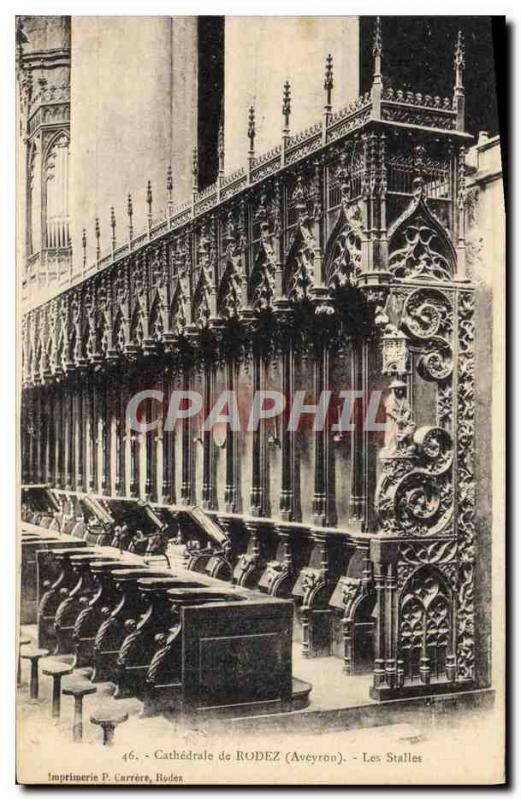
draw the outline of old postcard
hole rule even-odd
[[[289,784],[500,784],[505,781],[504,426],[505,213],[496,67],[506,55],[503,17],[22,16],[15,20],[18,309],[18,457],[17,781],[22,784],[78,785]]]

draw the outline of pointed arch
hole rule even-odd
[[[125,327],[123,315],[121,309],[118,308],[113,322],[112,335],[112,339],[113,347],[123,354],[126,344],[127,344]]]
[[[137,302],[131,317],[130,324],[130,342],[132,345],[140,347],[142,345],[144,338],[143,314],[141,306],[139,302]]]
[[[186,325],[186,299],[181,279],[178,278],[171,301],[168,316],[168,327],[171,332],[178,336],[180,336]]]
[[[412,573],[405,584],[399,599],[399,645],[400,657],[404,664],[406,679],[414,680],[421,676],[423,671],[428,671],[430,677],[437,678],[444,675],[453,655],[453,607],[452,592],[446,579],[439,570],[431,565],[423,565]]]
[[[60,130],[53,137],[47,145],[43,154],[43,194],[45,229],[45,246],[54,249],[70,247],[69,215],[69,137],[67,131]]]
[[[361,208],[357,205],[347,211],[342,205],[326,246],[324,261],[324,275],[326,286],[335,289],[341,289],[352,285],[355,277],[359,274],[361,266],[362,226]]]
[[[237,268],[236,260],[230,256],[225,263],[225,267],[218,291],[217,304],[218,313],[225,319],[232,319],[237,318],[241,305],[241,278]]]
[[[208,277],[204,268],[200,272],[193,298],[193,319],[198,328],[203,328],[207,327],[210,316],[210,293],[211,289]]]
[[[154,341],[158,342],[162,340],[162,337],[165,330],[165,321],[162,301],[158,292],[157,291],[155,297],[152,303],[149,315],[149,330],[150,336]]]
[[[402,280],[424,279],[434,281],[451,281],[456,268],[456,252],[447,232],[428,207],[422,191],[413,200],[405,211],[389,229],[389,270],[395,278]]]
[[[283,280],[283,292],[290,301],[297,303],[308,299],[309,291],[314,284],[315,250],[313,235],[303,225],[299,224],[289,250],[285,265]]]
[[[257,311],[265,311],[271,309],[275,292],[275,263],[273,251],[261,240],[254,262],[252,271],[250,277],[248,289],[248,303]]]

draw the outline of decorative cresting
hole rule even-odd
[[[404,212],[389,229],[389,270],[395,279],[407,281],[419,280],[438,281],[451,281],[456,269],[456,252],[448,233],[433,213],[427,204],[422,173],[424,148],[417,148],[420,152],[416,161],[417,176],[413,180],[413,198]]]
[[[407,683],[419,678],[424,683],[428,683],[432,680],[445,679],[453,682],[456,678],[452,610],[453,606],[452,591],[443,576],[436,567],[422,566],[409,577],[399,597],[399,640],[398,653],[400,672]]]

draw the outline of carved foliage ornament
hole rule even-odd
[[[448,432],[439,428],[423,427],[416,430],[410,438],[410,446],[406,449],[402,441],[393,453],[387,450],[382,451],[383,469],[376,493],[376,507],[381,529],[386,533],[405,536],[431,536],[446,532],[453,516],[453,496],[451,470],[453,457],[452,440]]]

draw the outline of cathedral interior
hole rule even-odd
[[[499,136],[468,132],[466,117],[466,42],[459,32],[451,44],[452,79],[441,96],[429,87],[429,74],[413,73],[414,90],[391,83],[386,62],[386,19],[371,21],[368,89],[359,94],[358,65],[359,27],[354,17],[310,46],[310,62],[322,47],[309,102],[288,78],[270,90],[274,119],[260,106],[261,88],[246,88],[233,71],[233,27],[203,18],[153,18],[133,56],[133,35],[123,49],[125,17],[117,30],[74,30],[99,18],[19,17],[17,27],[21,335],[20,494],[20,691],[36,700],[48,675],[54,680],[53,713],[60,715],[60,688],[78,701],[72,736],[82,737],[81,700],[97,693],[105,743],[109,744],[129,698],[137,701],[145,730],[148,718],[266,720],[291,726],[293,719],[331,711],[342,724],[384,708],[389,715],[423,701],[453,706],[483,702],[492,696],[490,602],[492,520],[486,499],[490,472],[490,274],[503,258],[487,232],[502,201]],[[172,397],[200,397],[203,413],[214,408],[222,392],[239,397],[241,421],[260,391],[289,399],[279,416],[262,413],[253,431],[232,423],[210,426],[180,403],[174,426],[145,424],[169,418]],[[346,421],[338,403],[328,405],[322,425],[314,425],[322,396],[343,397],[348,390],[355,398]],[[96,83],[90,35],[98,37],[97,68],[106,84],[103,94]],[[132,425],[129,402],[141,396],[139,426]],[[129,69],[113,70],[114,50],[120,47]],[[303,424],[288,424],[298,397]]]

